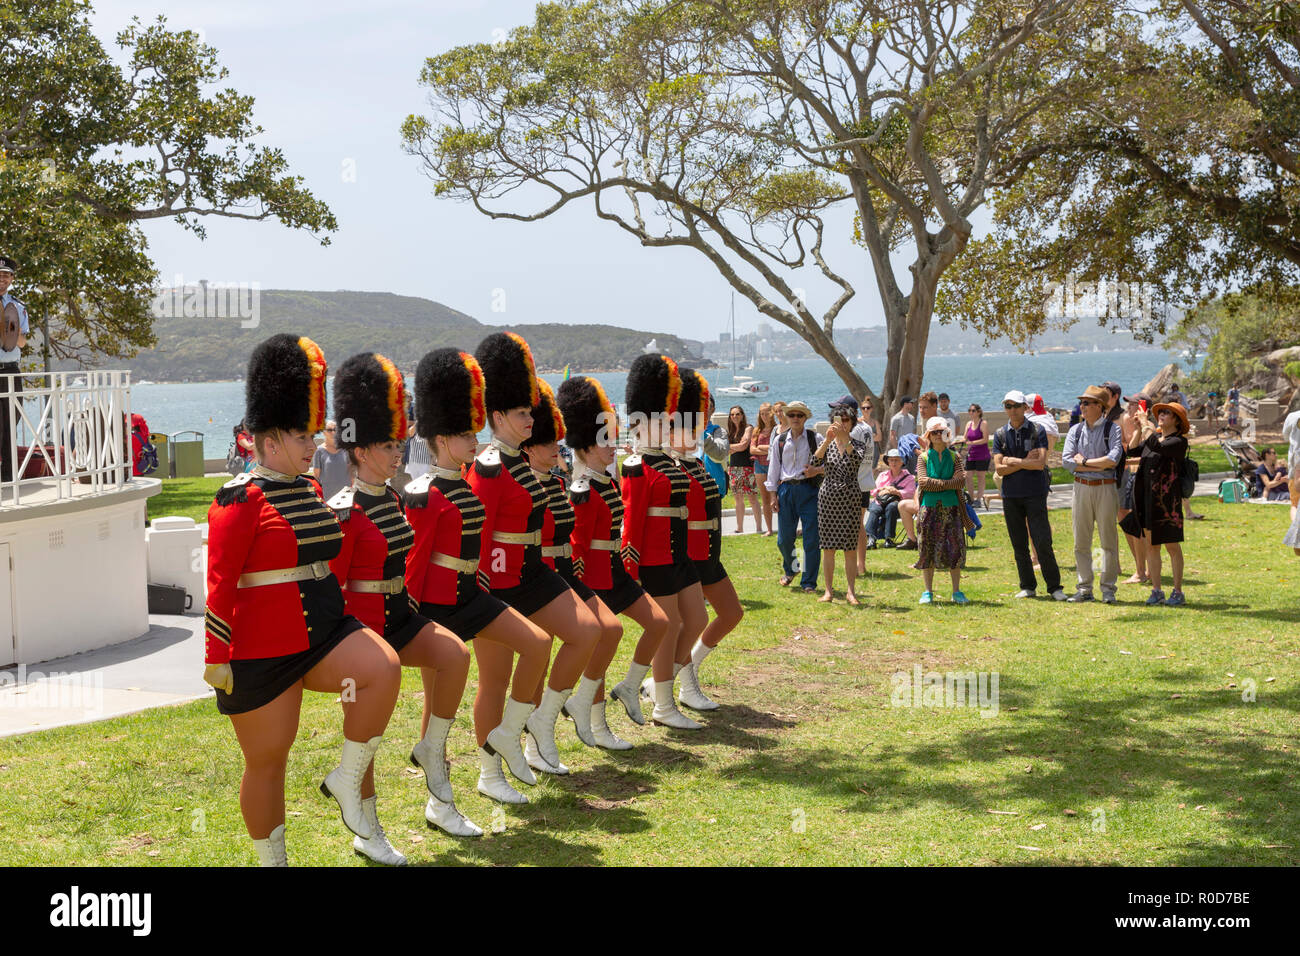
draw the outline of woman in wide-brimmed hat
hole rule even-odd
[[[1182,586],[1184,564],[1181,543],[1184,539],[1182,483],[1182,468],[1188,453],[1187,434],[1190,428],[1186,409],[1179,403],[1162,403],[1154,406],[1158,429],[1143,442],[1139,468],[1134,481],[1133,514],[1142,530],[1146,548],[1147,570],[1153,589],[1146,603],[1179,606],[1185,603]],[[1167,600],[1161,588],[1161,548],[1162,544],[1169,553],[1173,587]]]
[[[948,569],[952,580],[952,601],[958,604],[970,603],[959,586],[966,558],[965,534],[967,519],[964,503],[965,474],[960,458],[949,448],[953,435],[947,420],[939,416],[932,416],[925,424],[926,448],[918,454],[916,484],[921,496],[919,516],[919,555],[914,567],[923,570],[925,589],[919,603],[930,604],[933,600],[933,577],[935,568]]]

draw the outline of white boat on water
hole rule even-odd
[[[730,316],[731,332],[731,338],[733,349],[733,383],[729,386],[721,386],[715,390],[717,394],[725,396],[742,397],[765,393],[770,391],[770,387],[766,382],[747,376],[738,375],[736,371],[734,301],[734,291],[731,298],[731,312]],[[746,370],[754,370],[755,364],[752,355]]]

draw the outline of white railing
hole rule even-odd
[[[132,471],[132,448],[130,436],[130,371],[82,371],[1,375],[8,385],[7,394],[0,392],[0,412],[9,420],[4,458],[13,463],[12,477],[0,484],[0,507],[20,504],[25,490],[30,498],[38,488],[43,494],[53,487],[56,500],[113,489],[130,480]],[[15,380],[22,380],[22,392],[16,394]]]

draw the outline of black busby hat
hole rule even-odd
[[[548,444],[566,437],[565,423],[556,403],[556,396],[549,383],[539,379],[539,402],[532,408],[533,426],[530,436],[523,442],[522,447]]]
[[[485,376],[477,360],[470,354],[454,348],[442,348],[427,353],[418,364],[415,377],[417,433],[421,438],[430,439],[437,435],[456,435],[468,432],[479,433],[486,425],[485,390]]]
[[[326,408],[326,362],[320,347],[310,338],[281,333],[272,336],[258,345],[250,356],[246,379],[245,427],[253,434],[276,429],[303,429],[313,435],[324,427]]]
[[[575,376],[561,383],[557,393],[556,402],[563,416],[566,433],[566,443],[572,448],[584,451],[596,445],[603,429],[606,440],[609,444],[617,443],[618,427],[617,415],[602,386],[596,379],[585,376]]]
[[[343,448],[363,447],[387,441],[405,441],[407,429],[405,385],[400,371],[384,356],[371,352],[351,356],[337,371],[334,382],[334,417],[338,425],[338,445]]]
[[[710,392],[708,383],[696,369],[682,368],[680,372],[682,382],[679,406],[685,424],[694,432],[700,431],[708,422]],[[687,415],[693,416],[688,420]]]
[[[539,392],[534,362],[528,345],[522,337],[512,331],[488,335],[478,346],[474,355],[482,369],[486,382],[486,407],[489,412],[502,411],[523,407],[533,408],[539,401]]]
[[[625,399],[629,415],[670,415],[678,411],[682,382],[677,363],[667,356],[656,354],[643,354],[634,361],[629,371],[625,391]]]

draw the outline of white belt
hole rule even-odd
[[[494,541],[501,543],[528,545],[540,545],[541,539],[541,531],[523,532],[507,532],[494,530],[492,537]]]
[[[475,559],[463,559],[442,553],[434,552],[430,558],[430,563],[435,565],[462,573],[474,573],[477,569],[479,562]]]
[[[676,518],[686,519],[689,514],[689,507],[684,505],[679,507],[649,507],[646,512],[648,516]]]
[[[543,546],[541,550],[542,557],[554,558],[558,557],[567,558],[572,556],[572,547],[571,543],[566,543],[562,545]]]
[[[686,522],[688,530],[717,530],[720,526],[720,520],[716,518],[704,520],[690,521]]]
[[[617,539],[613,540],[605,540],[592,540],[589,546],[591,550],[595,550],[610,551],[612,552],[621,550],[621,540]]]
[[[399,575],[389,579],[364,580],[358,579],[351,579],[347,581],[345,589],[354,593],[372,593],[393,595],[401,592],[405,585],[404,576]]]
[[[242,589],[305,580],[321,580],[331,575],[328,561],[318,561],[297,567],[242,573],[238,580],[237,587]]]

